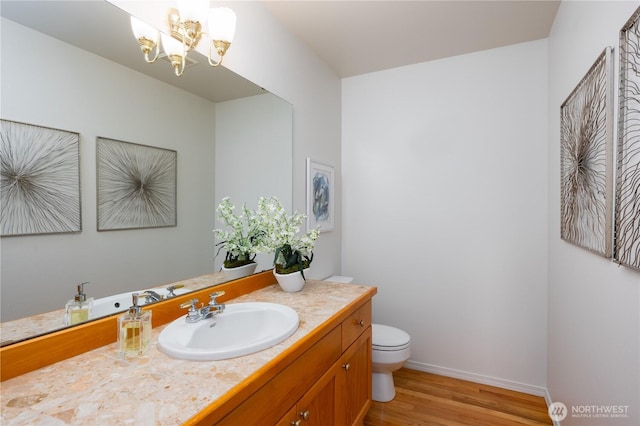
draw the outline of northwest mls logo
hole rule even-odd
[[[552,421],[557,421],[559,422],[563,420],[567,417],[568,412],[567,408],[563,403],[559,402],[553,402],[548,408],[548,414]]]
[[[570,413],[566,406],[566,405],[560,402],[553,402],[548,409],[548,416],[555,422],[559,422],[565,419],[569,414],[573,418],[601,418],[627,418],[629,406],[627,405],[572,405]]]

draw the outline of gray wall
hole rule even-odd
[[[292,200],[292,105],[273,95],[268,93],[261,95],[224,102],[216,104],[216,148],[215,181],[216,207],[224,197],[230,196],[238,215],[244,203],[251,209],[256,209],[259,197],[276,196],[287,210],[291,212]],[[273,268],[273,254],[261,253],[256,256],[257,267],[256,272]],[[221,269],[226,251],[222,250],[215,260],[216,270]],[[216,228],[223,227],[216,215]],[[243,194],[244,198],[238,198],[234,194]]]
[[[78,234],[8,237],[1,238],[2,322],[64,307],[67,300],[73,297],[76,283],[91,281],[87,294],[97,297],[159,285],[213,271],[214,183],[214,104],[162,83],[97,56],[3,19],[2,24],[1,100],[2,118],[80,133],[81,173],[82,232]],[[96,232],[96,172],[95,143],[98,136],[178,151],[177,227],[154,229]]]

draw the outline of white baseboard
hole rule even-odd
[[[544,396],[547,407],[548,407],[553,403],[553,399],[552,399],[548,389],[545,389],[545,394]],[[561,426],[561,424],[559,421],[551,419],[554,426]]]
[[[544,397],[548,407],[551,403],[551,398],[546,388],[538,386],[487,376],[475,373],[438,366],[430,364],[409,360],[403,366],[407,368],[468,381],[502,388],[538,396]]]

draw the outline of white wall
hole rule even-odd
[[[74,295],[76,283],[91,281],[87,294],[98,297],[138,288],[144,288],[199,275],[213,271],[213,250],[214,200],[213,196],[214,128],[214,104],[84,51],[2,18],[1,106],[2,118],[80,133],[82,232],[77,234],[7,237],[1,238],[2,321],[60,308]],[[178,226],[169,228],[96,232],[96,197],[95,144],[97,136],[177,150]]]
[[[356,277],[356,281],[379,286],[374,303],[374,321],[400,327],[413,337],[410,367],[468,378],[542,394],[545,383],[546,324],[547,134],[547,40],[543,40],[343,79],[343,274]]]
[[[617,85],[619,31],[638,6],[638,2],[570,2],[561,4],[549,38],[549,145],[547,161],[549,165],[549,238],[548,361],[547,386],[553,400],[563,402],[569,408],[581,405],[629,405],[628,417],[613,419],[578,418],[570,416],[561,424],[590,425],[596,424],[617,425],[640,425],[640,273],[618,266],[606,259],[564,242],[560,238],[559,201],[560,178],[559,171],[560,121],[559,116],[560,106],[606,46],[613,46],[616,70],[614,111],[617,115]]]
[[[215,144],[216,148],[215,175],[215,198],[217,206],[224,197],[229,196],[239,214],[244,203],[251,209],[256,209],[259,197],[276,196],[287,210],[292,210],[292,105],[272,94],[265,94],[217,103],[215,115],[216,119]],[[256,256],[257,271],[273,269],[273,254],[261,253]],[[216,271],[222,267],[226,253],[223,249],[215,260]],[[215,228],[224,227],[216,217]],[[228,161],[234,158],[238,161]]]

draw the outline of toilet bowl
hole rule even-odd
[[[372,324],[372,400],[379,402],[387,402],[392,400],[396,395],[392,371],[400,369],[410,356],[410,338],[409,334],[402,330],[394,327],[378,324]],[[348,283],[353,281],[353,277],[337,276],[334,275],[324,280],[335,282]]]
[[[392,400],[395,396],[395,390],[393,377],[392,373],[402,367],[405,362],[410,358],[410,335],[404,331],[394,327],[378,324],[372,324],[372,400],[379,402],[387,402]]]

